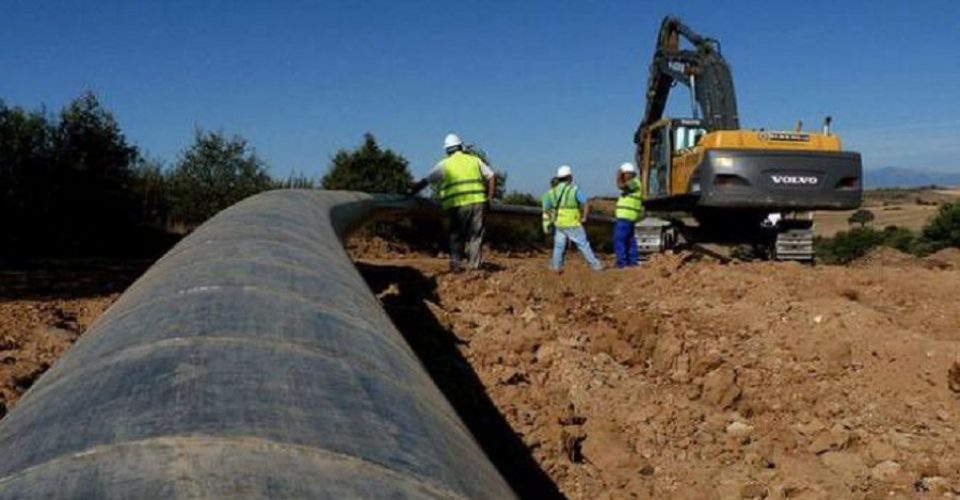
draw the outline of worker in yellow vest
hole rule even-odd
[[[589,212],[588,200],[585,195],[573,182],[572,168],[564,164],[557,171],[557,183],[543,198],[543,207],[553,225],[554,243],[553,254],[551,262],[551,270],[560,271],[563,266],[567,241],[573,242],[592,268],[596,270],[602,270],[602,265],[593,252],[587,237],[583,224],[587,219]]]
[[[616,257],[616,266],[620,268],[637,265],[639,261],[638,256],[638,249],[634,227],[643,214],[643,199],[642,186],[637,174],[637,168],[632,163],[623,163],[620,167],[617,174],[617,186],[620,192],[615,211],[615,221],[613,235],[613,244]]]
[[[552,190],[558,183],[557,177],[552,177],[550,181],[550,187],[551,189],[544,193],[541,198],[542,212],[542,221],[544,234],[549,235],[553,235],[554,225],[550,212],[547,208],[547,201],[552,194]]]
[[[465,152],[462,140],[455,134],[450,133],[445,137],[444,146],[446,157],[437,163],[427,176],[416,184],[411,190],[411,194],[418,192],[429,183],[434,184],[439,196],[442,209],[447,213],[450,229],[450,269],[455,272],[463,270],[462,255],[466,252],[467,268],[478,269],[481,263],[482,240],[484,233],[484,212],[494,195],[496,182],[493,170],[478,157]]]

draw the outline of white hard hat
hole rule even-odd
[[[462,146],[463,142],[456,134],[451,133],[447,134],[444,140],[444,149],[447,149],[459,146]]]
[[[632,163],[628,162],[623,162],[619,168],[619,171],[623,173],[636,173],[637,169],[636,168]]]
[[[561,178],[563,177],[567,177],[572,175],[572,168],[567,165],[563,165],[558,168],[556,176]]]

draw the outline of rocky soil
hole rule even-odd
[[[0,270],[0,418],[4,415],[43,372],[47,370],[63,353],[150,263],[143,261],[109,262],[87,261],[50,261],[6,266]]]
[[[468,424],[517,490],[533,499],[545,487],[517,456],[517,447],[490,443],[514,439],[565,497],[580,498],[903,498],[952,496],[960,492],[960,363],[960,263],[952,250],[926,260],[881,251],[849,267],[809,267],[792,263],[720,263],[700,260],[689,254],[659,257],[641,269],[593,273],[576,261],[561,275],[550,273],[543,259],[491,259],[491,269],[475,273],[445,274],[443,260],[364,261],[362,271],[461,414],[483,415],[484,408],[474,400],[487,398],[515,435],[500,434],[490,417],[466,417]],[[455,375],[468,368],[472,376]]]
[[[387,261],[394,249],[373,243],[352,247],[361,272],[493,461],[521,495],[527,498],[937,498],[960,494],[960,252],[954,248],[920,260],[885,248],[847,267],[810,267],[789,263],[720,263],[688,254],[661,256],[640,269],[591,273],[575,255],[564,274],[548,272],[545,257],[521,258],[493,255],[483,272],[447,274],[445,260],[410,253]],[[71,266],[0,272],[0,399],[8,408],[145,267],[145,263],[122,267]]]

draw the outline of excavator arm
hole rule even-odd
[[[640,146],[641,130],[662,118],[671,89],[679,82],[689,88],[701,114],[701,118],[707,131],[720,130],[735,130],[740,128],[733,82],[730,69],[721,54],[719,41],[699,35],[675,17],[666,17],[662,22],[648,80],[646,110],[637,132],[635,142]],[[689,49],[681,48],[681,38],[687,40],[693,48]]]

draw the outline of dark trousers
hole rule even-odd
[[[485,229],[484,222],[485,205],[480,203],[461,206],[447,210],[450,229],[450,265],[452,270],[458,270],[462,268],[462,255],[466,252],[467,267],[471,269],[478,269],[481,263],[482,241]]]
[[[616,266],[620,268],[628,266],[634,266],[638,264],[638,248],[635,233],[635,222],[624,219],[617,219],[614,226],[613,243],[614,249],[616,256]]]

